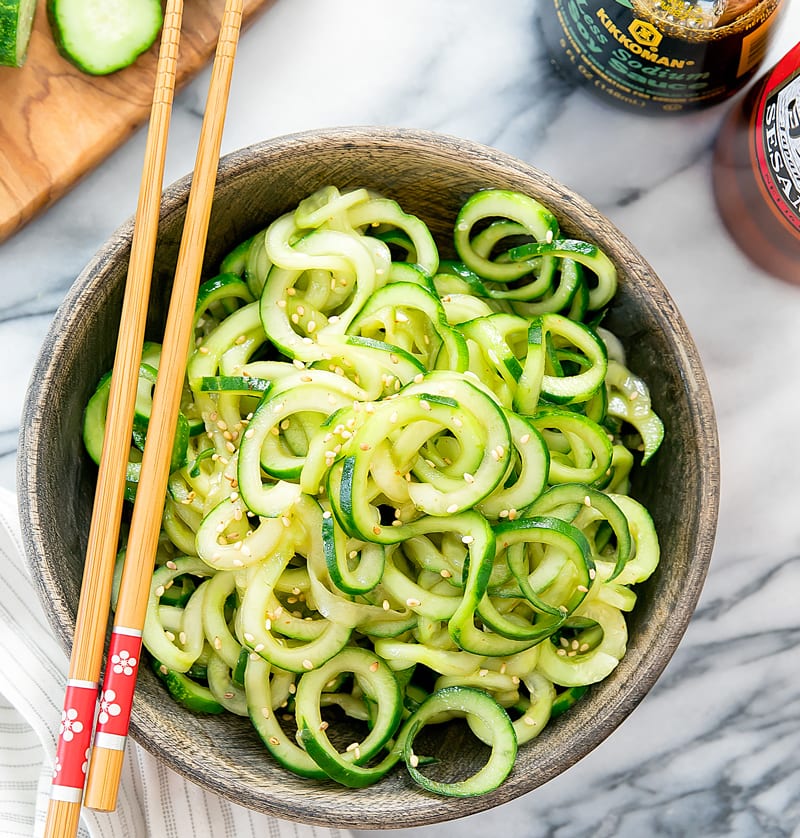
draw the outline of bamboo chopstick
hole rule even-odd
[[[50,794],[45,829],[46,838],[72,838],[77,832],[86,771],[86,754],[90,745],[107,626],[111,589],[121,516],[137,386],[156,243],[167,141],[174,90],[183,7],[183,0],[167,0],[133,236],[109,398],[106,427],[88,539],[82,583],[56,755],[56,768]]]
[[[139,660],[154,557],[156,553],[169,474],[170,459],[192,332],[193,315],[205,248],[219,158],[224,121],[242,15],[243,0],[226,0],[199,143],[164,335],[159,373],[156,382],[136,499],[134,505],[101,700],[86,789],[85,806],[107,812],[115,808]]]

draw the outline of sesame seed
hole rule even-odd
[[[573,640],[571,643],[571,648],[576,650],[578,649],[580,644],[577,640]]]
[[[475,480],[474,476],[470,473],[468,472],[464,472],[463,477],[464,481],[469,484],[474,484]]]
[[[585,586],[583,585],[579,585],[575,588],[580,592],[585,593],[587,593],[589,589]]]
[[[557,654],[562,657],[567,655],[567,653],[566,649],[560,648],[558,649],[557,650]]]
[[[427,411],[431,411],[431,406],[429,402],[425,400],[420,400],[419,404],[422,409]]]
[[[410,754],[409,761],[410,765],[415,768],[419,765],[419,758],[416,754],[412,753]]]
[[[311,670],[315,667],[312,661],[308,659],[303,659],[302,664],[303,668],[307,670]]]
[[[570,657],[574,657],[577,655],[577,651],[576,650],[572,650],[568,652],[567,651],[567,656]]]
[[[360,747],[360,743],[356,742],[352,743],[350,743],[346,748],[346,752],[351,752],[355,751]]]
[[[390,604],[388,600],[384,599],[382,603],[382,606],[383,610],[388,611],[390,608]]]
[[[165,589],[163,585],[162,586],[158,586],[155,591],[155,595],[160,598],[165,593]]]
[[[297,292],[295,288],[293,287],[289,287],[286,291],[287,296],[295,296]]]
[[[406,601],[406,605],[410,608],[418,607],[421,605],[421,601],[415,598],[408,598]]]
[[[395,411],[390,414],[389,419],[390,423],[396,423],[398,420],[398,413]]]
[[[224,698],[227,699],[231,699],[235,697],[235,693],[231,692],[225,692],[224,694]]]
[[[261,710],[261,714],[264,719],[269,719],[270,717],[270,709],[266,707],[262,707]]]
[[[583,500],[584,505],[588,507],[591,507],[592,503],[591,502],[591,498],[587,495],[586,495]]]
[[[253,635],[250,633],[245,632],[247,633],[244,633],[244,638],[247,643],[253,643],[254,639],[255,639]]]
[[[458,508],[458,504],[453,504],[449,505],[445,511],[449,514],[453,514],[457,512],[459,507]]]
[[[265,629],[268,631],[272,630],[271,629],[272,623],[271,619],[265,619]]]
[[[593,580],[595,579],[596,575],[596,570],[592,567],[589,571],[589,578]]]
[[[269,738],[269,742],[274,746],[280,745],[280,741],[277,737],[273,736]]]
[[[159,671],[164,675],[168,674],[169,671],[166,665],[161,664],[159,667]]]
[[[219,636],[215,636],[213,643],[213,645],[216,650],[220,650],[222,647],[222,642],[220,637]]]
[[[579,651],[581,652],[585,652],[589,650],[590,648],[590,644],[586,643],[584,643],[579,646]]]
[[[209,354],[209,350],[210,351],[207,346],[201,346],[198,348],[198,352],[204,355],[205,355]]]
[[[323,720],[320,724],[318,729],[321,731],[325,731],[329,726],[329,723]]]
[[[170,560],[166,562],[166,567],[170,569],[171,570],[175,570],[177,569],[177,565],[174,561]]]
[[[181,631],[179,635],[179,642],[183,645],[185,645],[187,641],[187,636],[185,632]]]
[[[484,668],[480,669],[478,673],[479,677],[486,677],[488,674],[489,670]]]
[[[376,525],[374,526],[373,526],[372,530],[375,535],[380,535],[382,530],[380,526]]]
[[[172,632],[168,630],[164,631],[165,636],[170,642],[174,642],[176,638],[176,635]]]
[[[448,569],[444,568],[440,570],[440,574],[443,578],[447,579],[452,577],[452,574]]]
[[[468,545],[472,544],[474,541],[474,537],[470,535],[464,535],[461,540],[463,544]]]

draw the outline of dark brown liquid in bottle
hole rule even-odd
[[[764,120],[770,118],[769,102],[764,100],[776,90],[789,89],[788,84],[800,76],[800,43],[777,66],[774,71],[759,81],[727,117],[721,129],[715,149],[712,166],[714,192],[720,214],[735,242],[754,263],[772,275],[800,285],[800,180],[781,170],[785,158],[775,157],[777,168],[758,156],[758,135],[769,137],[765,145],[768,153],[772,132],[765,132]],[[795,160],[800,158],[800,96],[794,99],[791,93],[786,98],[785,120],[779,132],[775,131],[776,145]],[[797,206],[797,215],[791,214]],[[767,161],[773,157],[767,153]]]

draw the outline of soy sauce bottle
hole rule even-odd
[[[780,10],[781,0],[543,0],[541,18],[544,38],[554,64],[566,76],[615,106],[648,114],[671,114],[693,111],[725,100],[752,79],[763,59]]]
[[[723,123],[715,147],[712,165],[713,187],[719,212],[732,237],[751,260],[771,275],[800,285],[800,42],[794,48],[756,83]]]

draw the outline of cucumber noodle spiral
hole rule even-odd
[[[399,760],[429,792],[469,796],[495,789],[512,769],[517,749],[615,668],[627,648],[625,613],[636,605],[634,585],[652,574],[660,557],[650,514],[628,494],[630,470],[654,455],[664,434],[644,382],[628,369],[620,342],[599,324],[616,288],[616,269],[592,244],[562,237],[556,218],[539,202],[516,192],[486,189],[468,198],[454,222],[455,260],[443,260],[426,224],[391,200],[364,189],[325,187],[232,251],[198,293],[195,329],[143,639],[156,671],[176,700],[195,712],[247,715],[275,760],[298,775],[360,787],[379,781]],[[467,778],[432,779],[422,771],[431,760],[412,749],[421,726],[465,717],[473,733],[491,748],[488,763]],[[128,476],[128,498],[134,495],[161,346],[144,345]],[[84,437],[90,455],[100,457],[108,393],[107,375],[87,406]],[[346,741],[337,720],[345,715],[362,724],[358,741]]]

